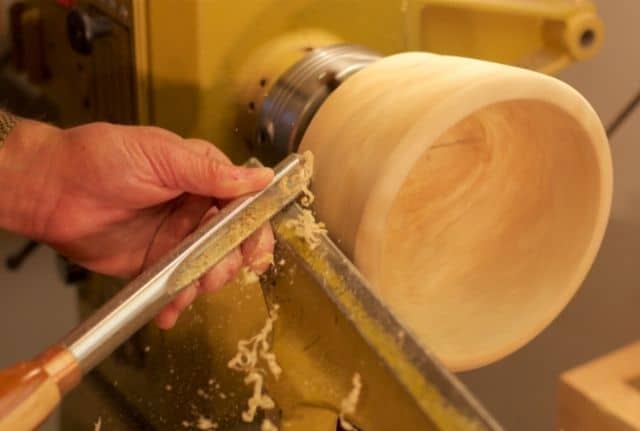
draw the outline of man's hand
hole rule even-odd
[[[265,188],[274,174],[268,169],[250,169],[234,166],[222,152],[205,141],[182,138],[168,131],[152,127],[119,126],[102,123],[96,123],[65,130],[29,120],[21,120],[9,136],[0,153],[0,226],[47,243],[72,260],[94,271],[121,277],[132,277],[173,247],[220,207],[224,201]],[[199,292],[216,290],[230,280],[244,263],[259,273],[266,269],[269,260],[265,258],[272,251],[274,240],[270,228],[265,226],[198,282],[182,291],[155,319],[162,328],[172,327],[180,312],[191,303]]]

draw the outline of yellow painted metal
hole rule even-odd
[[[446,430],[484,431],[485,426],[461,413],[454,404],[447,400],[433,382],[423,379],[416,365],[403,356],[400,341],[407,333],[390,334],[383,329],[383,324],[371,316],[350,290],[346,277],[334,270],[321,251],[309,249],[308,244],[296,236],[284,216],[279,216],[273,223],[281,244],[278,248],[279,256],[289,263],[284,275],[276,276],[273,287],[267,290],[268,302],[280,304],[280,316],[274,330],[273,349],[284,371],[280,380],[269,380],[269,389],[283,411],[283,428],[332,431],[343,399],[352,387],[352,377],[356,372],[362,377],[363,388],[355,413],[347,418],[360,429],[370,431],[384,431],[394,429]],[[333,427],[320,428],[314,424],[321,410],[332,411],[334,420]],[[323,287],[313,281],[312,274],[321,274]],[[389,408],[393,414],[380,414]],[[290,423],[294,423],[301,428],[293,428]]]
[[[415,45],[426,51],[478,58],[530,68],[546,73],[555,73],[577,60],[584,60],[593,56],[601,48],[604,37],[604,29],[593,4],[587,1],[573,0],[422,0],[411,29],[412,39]]]
[[[149,325],[98,367],[100,372],[154,430],[180,430],[184,423],[195,423],[200,416],[218,424],[220,430],[233,429],[241,423],[240,417],[251,394],[242,380],[244,376],[229,369],[227,363],[235,355],[237,341],[249,338],[259,332],[267,317],[264,290],[268,303],[279,303],[279,317],[275,324],[271,344],[283,372],[278,380],[266,376],[266,388],[276,402],[281,413],[281,429],[317,431],[335,431],[342,399],[351,391],[353,374],[358,373],[362,376],[363,388],[355,413],[346,418],[360,429],[370,431],[401,429],[478,431],[486,429],[481,424],[469,419],[447,400],[435,385],[422,378],[414,365],[402,356],[398,340],[406,335],[390,336],[359,304],[346,284],[346,279],[332,269],[317,250],[310,250],[305,242],[297,238],[285,217],[279,217],[274,226],[280,240],[276,255],[277,268],[269,283],[261,287],[256,283],[245,284],[237,280],[213,295],[200,298],[171,331],[161,331]],[[82,291],[86,313],[107,295],[103,284],[101,289],[88,286]],[[346,310],[338,308],[324,290],[339,297]],[[323,288],[315,282],[311,274],[322,274],[325,281]]]
[[[603,37],[602,25],[591,2],[579,0],[249,0],[234,3],[208,0],[155,0],[146,2],[146,25],[140,25],[142,19],[135,20],[141,31],[148,29],[147,37],[150,88],[149,115],[151,122],[189,136],[196,136],[212,140],[239,162],[249,155],[243,121],[254,114],[242,94],[263,79],[270,83],[278,77],[274,74],[252,76],[253,82],[237,80],[241,70],[246,69],[247,60],[283,35],[295,34],[300,45],[322,46],[332,39],[362,45],[383,54],[412,50],[422,50],[480,58],[524,66],[546,72],[555,72],[577,59],[583,59],[598,51]],[[282,56],[281,66],[288,66],[296,55]],[[148,73],[141,67],[140,74]]]
[[[213,140],[239,162],[249,154],[237,128],[237,113],[248,110],[249,106],[239,106],[237,97],[236,76],[252,53],[273,39],[292,32],[319,29],[325,34],[331,34],[343,40],[368,46],[385,53],[403,51],[407,48],[403,32],[404,18],[399,1],[340,0],[257,0],[237,2],[184,0],[179,2],[171,0],[154,0],[148,5],[149,28],[149,53],[151,65],[152,101],[151,105],[153,122],[187,135],[195,135]],[[255,80],[273,81],[277,76],[254,76]],[[309,46],[318,46],[318,41],[311,36],[308,41]]]
[[[182,422],[197,423],[199,418],[206,418],[218,424],[218,430],[231,430],[241,423],[241,414],[251,393],[250,388],[243,383],[244,376],[229,369],[227,363],[236,353],[238,340],[249,338],[260,330],[267,318],[267,312],[259,283],[246,284],[237,279],[212,295],[203,296],[186,311],[172,330],[164,331],[151,324],[142,329],[99,365],[97,375],[119,394],[129,408],[129,412],[156,430],[198,429],[194,426],[186,428]],[[80,291],[80,316],[85,316],[100,305],[120,287],[116,280],[94,275],[89,283],[84,284]],[[93,420],[102,413],[104,421],[111,421],[110,413],[99,410],[93,412]],[[82,406],[79,400],[75,400],[76,408]],[[83,429],[91,428],[89,421]],[[74,409],[67,409],[70,415]]]

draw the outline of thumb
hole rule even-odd
[[[223,199],[234,198],[249,193],[261,190],[268,185],[273,177],[273,171],[268,168],[246,168],[229,164],[183,148],[173,146],[164,152],[167,159],[162,165],[166,168],[158,170],[162,181],[167,187],[198,195]]]

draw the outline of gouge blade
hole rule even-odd
[[[304,187],[308,185],[311,175],[311,170],[309,156],[293,154],[276,168],[274,179],[268,187],[258,194],[237,202],[233,202],[225,213],[218,217],[216,223],[208,223],[209,228],[194,242],[194,246],[190,248],[188,257],[177,268],[170,280],[171,293],[175,293],[198,279],[249,236],[280,211],[301,193]]]
[[[264,190],[234,201],[225,207],[209,221],[181,242],[181,244],[128,284],[84,322],[74,329],[63,341],[79,362],[84,373],[88,372],[130,336],[155,316],[181,290],[199,278],[220,261],[244,240],[297,197],[309,183],[312,170],[311,155],[292,154],[274,168],[274,178]]]

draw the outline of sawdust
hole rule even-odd
[[[244,285],[248,285],[253,284],[259,282],[259,276],[250,268],[246,266],[245,266],[241,268],[240,275],[240,280]]]
[[[199,415],[194,422],[183,420],[181,423],[184,428],[193,428],[204,431],[214,430],[218,428],[218,423],[213,421],[210,419],[202,415]]]
[[[98,417],[97,421],[94,425],[94,431],[100,431],[101,429],[102,424],[101,417]]]
[[[205,400],[212,400],[216,394],[220,399],[227,399],[229,395],[219,390],[221,386],[217,383],[213,389],[213,382],[210,380],[209,386],[212,388],[207,388],[208,390],[202,388],[198,388],[195,393],[201,398]],[[233,397],[233,392],[229,394]],[[214,389],[218,391],[217,394]]]
[[[264,386],[264,377],[268,371],[277,379],[283,371],[277,362],[274,352],[270,352],[271,346],[268,339],[273,329],[273,323],[277,320],[279,307],[276,303],[269,314],[264,326],[259,333],[247,340],[242,340],[238,342],[238,349],[237,354],[228,362],[228,367],[245,374],[244,384],[254,387],[252,395],[247,402],[247,409],[242,412],[242,420],[246,422],[252,422],[255,418],[258,409],[267,410],[275,408],[275,404],[272,398],[263,392]],[[266,370],[259,365],[262,361],[266,366]]]
[[[339,417],[340,424],[344,430],[350,431],[356,429],[353,425],[345,419],[345,415],[351,415],[355,413],[360,396],[362,385],[360,373],[355,373],[352,379],[352,388],[349,394],[341,402],[341,407]]]
[[[307,243],[311,250],[315,249],[321,242],[321,236],[327,233],[327,230],[324,223],[316,221],[310,209],[302,209],[300,215],[295,219],[286,221],[285,227],[293,229],[295,235],[303,240]]]
[[[266,264],[269,266],[274,264],[274,256],[272,253],[268,253],[264,255],[259,259],[254,262],[253,261],[253,265],[260,266]]]
[[[264,419],[261,425],[260,431],[278,431],[278,427],[273,424],[269,419]]]
[[[196,394],[200,397],[204,399],[208,400],[211,398],[209,394],[204,391],[203,389],[199,388],[198,390],[197,388]]]
[[[194,426],[200,430],[210,430],[217,429],[219,425],[215,422],[214,422],[209,419],[202,416],[200,416],[197,420],[196,425]]]

